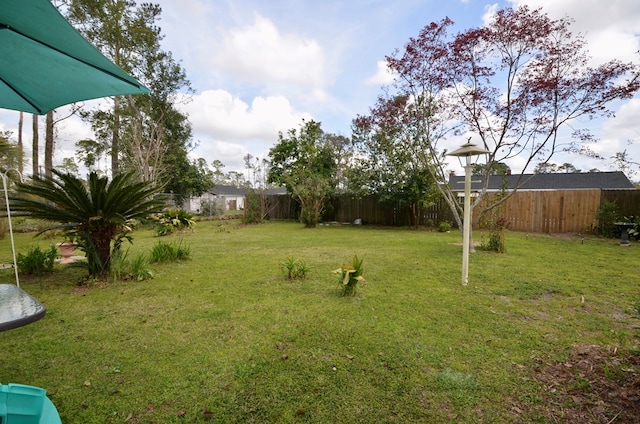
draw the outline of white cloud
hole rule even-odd
[[[326,83],[325,55],[322,48],[317,41],[302,37],[296,34],[282,34],[270,20],[256,13],[253,24],[229,31],[224,37],[220,50],[214,53],[213,62],[215,66],[224,69],[248,80],[265,79],[269,81],[298,85],[304,87],[323,87]]]
[[[571,26],[572,32],[583,34],[588,44],[589,51],[595,63],[616,59],[627,61],[637,60],[637,52],[640,47],[640,22],[637,18],[640,13],[640,3],[636,0],[619,0],[606,2],[599,0],[510,0],[514,7],[526,5],[532,8],[541,7],[544,13],[548,13],[551,18],[557,19],[568,17],[574,21]]]
[[[483,16],[482,15],[482,20],[484,25],[487,25],[491,23],[494,17],[496,12],[499,8],[498,3],[493,3],[495,4],[487,5],[485,7],[485,12]]]
[[[230,141],[236,140],[258,139],[266,143],[273,143],[277,138],[278,132],[298,126],[303,118],[309,119],[309,115],[294,111],[288,100],[282,96],[262,97],[255,97],[250,105],[224,90],[208,90],[193,97],[192,101],[181,106],[181,109],[189,115],[189,119],[197,130],[196,138]]]
[[[623,104],[616,113],[616,117],[608,120],[603,124],[601,132],[601,142],[594,144],[592,148],[607,159],[611,159],[616,153],[625,151],[636,163],[640,157],[640,130],[637,124],[638,116],[640,116],[640,98],[635,98]]]
[[[303,119],[313,119],[309,114],[295,111],[288,100],[284,96],[255,97],[250,104],[224,90],[208,90],[193,97],[191,101],[180,106],[181,110],[188,114],[194,129],[194,138],[198,144],[191,157],[204,157],[210,164],[215,158],[226,165],[225,171],[242,171],[244,167],[243,158],[247,153],[265,158],[269,148],[277,142],[278,134],[299,126]]]
[[[386,61],[377,61],[377,69],[375,74],[366,80],[366,83],[370,85],[385,85],[390,84],[394,81],[395,77],[393,71],[388,68]]]

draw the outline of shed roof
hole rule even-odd
[[[488,191],[498,191],[503,189],[512,190],[517,186],[518,190],[527,191],[558,190],[614,189],[636,189],[633,184],[622,171],[614,172],[561,173],[526,174],[502,175],[493,175],[489,177]],[[453,191],[464,191],[464,176],[451,175],[449,181]],[[482,190],[484,176],[472,176],[472,191]]]

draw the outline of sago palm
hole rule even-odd
[[[161,187],[155,187],[148,183],[138,181],[133,173],[118,174],[109,182],[107,177],[99,176],[94,172],[90,173],[86,182],[71,174],[53,171],[54,176],[49,178],[35,179],[28,183],[18,183],[16,193],[11,198],[11,208],[19,214],[56,223],[43,230],[61,229],[74,236],[87,255],[89,273],[93,276],[108,273],[112,254],[112,242],[125,234],[127,221],[134,219],[144,218],[150,214],[161,210],[165,201],[158,197]]]

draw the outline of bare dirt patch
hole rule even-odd
[[[550,422],[583,423],[640,423],[640,355],[636,352],[624,352],[615,348],[590,345],[582,345],[574,348],[568,360],[561,362],[552,362],[539,358],[540,366],[533,370],[531,378],[541,386],[543,402],[536,405],[518,405],[517,408],[545,418]]]

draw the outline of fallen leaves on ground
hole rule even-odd
[[[640,355],[636,352],[622,351],[616,348],[591,345],[582,345],[574,347],[568,359],[560,362],[552,362],[543,358],[536,358],[540,365],[531,371],[531,378],[541,386],[542,402],[534,404],[519,403],[513,406],[514,411],[527,411],[533,415],[543,416],[550,422],[621,424],[619,423],[640,424]]]

